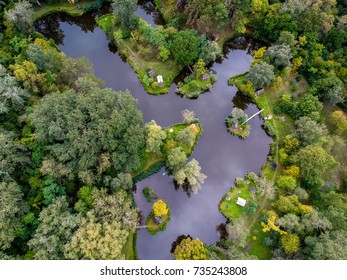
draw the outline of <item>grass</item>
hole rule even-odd
[[[208,79],[204,80],[198,79],[194,79],[190,81],[187,83],[179,83],[179,87],[176,90],[177,93],[182,95],[188,98],[193,98],[191,99],[197,98],[202,94],[209,91],[212,87],[215,82],[215,80],[211,75]]]
[[[33,21],[37,21],[37,20],[46,16],[54,13],[61,12],[66,13],[72,16],[79,16],[83,15],[85,11],[84,11],[83,7],[84,5],[95,1],[93,0],[83,0],[78,2],[79,6],[80,5],[81,9],[78,9],[78,8],[77,4],[71,4],[67,2],[53,3],[50,4],[42,3],[41,6],[37,6],[34,8],[34,12]]]
[[[153,211],[151,211],[146,220],[146,223],[147,229],[152,235],[156,235],[158,232],[163,231],[166,229],[167,224],[170,220],[170,214],[161,216],[162,221],[160,224],[156,224],[153,219],[154,217]]]
[[[171,59],[164,62],[155,57],[153,58],[147,59],[140,55],[136,43],[132,41],[128,38],[128,39],[113,40],[121,53],[126,57],[128,62],[137,74],[141,82],[148,93],[155,95],[168,93],[171,85],[176,76],[181,72],[183,68],[181,65],[177,64],[175,60]],[[115,15],[109,14],[97,19],[97,24],[109,35],[117,31],[121,30],[121,28],[113,25]],[[156,84],[156,78],[149,82],[148,71],[150,70],[154,70],[157,75],[162,75],[164,82],[162,86]],[[140,19],[140,24],[145,24],[144,20]]]
[[[272,258],[271,250],[268,246],[264,245],[263,242],[264,238],[268,235],[261,231],[263,230],[259,222],[253,229],[251,232],[253,235],[248,237],[246,241],[248,242],[252,242],[252,248],[248,251],[249,255],[253,255],[258,257],[261,260],[268,260]],[[251,237],[256,237],[256,239],[255,240]]]
[[[135,234],[131,231],[129,231],[129,235],[128,236],[127,241],[125,244],[122,249],[122,252],[125,256],[125,260],[135,260],[136,258],[134,247],[135,238],[134,240]]]
[[[254,186],[254,184],[250,182],[249,184],[246,184],[240,187],[236,186],[230,189],[223,197],[219,205],[220,212],[227,218],[230,220],[235,220],[245,213],[247,205],[247,202],[245,207],[240,206],[236,204],[237,198],[240,197],[244,199],[248,202],[252,196],[253,195],[249,192],[250,188]],[[230,197],[229,201],[226,197]]]

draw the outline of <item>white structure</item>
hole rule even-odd
[[[159,84],[163,84],[163,79],[162,75],[158,75],[157,77],[157,81]]]
[[[240,206],[245,207],[246,203],[246,200],[242,198],[238,197],[237,202],[236,200],[236,204]]]

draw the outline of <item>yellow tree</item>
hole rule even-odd
[[[155,202],[152,207],[152,212],[153,210],[154,215],[159,217],[165,215],[167,215],[169,210],[167,205],[164,200],[159,200]]]
[[[281,245],[284,250],[286,254],[290,254],[295,253],[299,250],[300,242],[299,236],[296,234],[289,234],[281,236],[280,241]]]
[[[265,212],[265,213],[267,216],[267,223],[263,222],[261,222],[262,227],[263,227],[262,231],[265,233],[266,232],[270,232],[268,231],[273,230],[277,232],[282,235],[288,234],[287,233],[287,232],[282,230],[275,224],[278,218],[278,217],[277,213],[271,210]]]
[[[172,255],[174,256],[176,260],[207,260],[208,258],[207,253],[208,255],[208,250],[200,240],[199,238],[193,239],[189,237],[188,237],[184,239],[176,246],[175,250]]]

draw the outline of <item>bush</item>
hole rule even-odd
[[[152,202],[154,200],[158,199],[158,194],[156,193],[155,192],[151,187],[147,186],[148,187],[145,187],[142,191],[143,196],[146,198],[147,202]]]

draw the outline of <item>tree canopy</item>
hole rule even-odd
[[[101,89],[93,85],[84,93],[73,90],[63,93],[54,93],[44,97],[39,105],[30,117],[35,129],[36,139],[45,146],[49,154],[41,170],[54,177],[80,178],[85,184],[92,184],[99,181],[105,170],[109,170],[112,174],[134,171],[139,165],[139,151],[144,147],[144,132],[142,114],[137,110],[135,99],[127,92],[115,92],[110,89]]]

